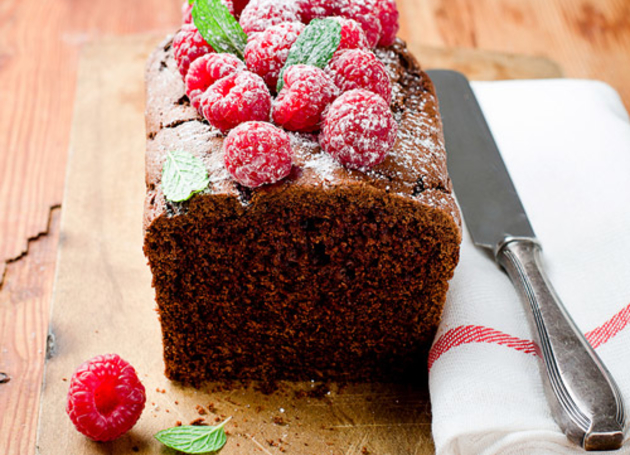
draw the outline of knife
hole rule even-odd
[[[445,70],[427,71],[435,86],[444,127],[445,142],[448,156],[448,169],[453,182],[455,193],[469,231],[476,245],[491,250],[496,260],[506,271],[516,288],[530,317],[540,362],[545,392],[554,418],[568,439],[588,450],[614,450],[621,447],[624,437],[625,414],[623,402],[617,386],[607,369],[576,326],[545,275],[540,258],[541,246],[532,228],[473,92],[467,79],[461,73]]]

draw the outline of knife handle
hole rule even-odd
[[[507,238],[496,250],[496,259],[507,272],[518,291],[525,305],[531,307],[530,319],[533,323],[537,352],[541,362],[544,387],[554,418],[569,439],[580,445],[586,450],[616,450],[623,444],[625,419],[623,402],[617,386],[607,369],[576,326],[555,292],[544,272],[540,259],[541,246],[534,238]]]

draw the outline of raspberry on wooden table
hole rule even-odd
[[[399,13],[396,5],[395,0],[378,0],[376,13],[381,26],[382,33],[378,43],[379,46],[389,46],[394,43],[399,27]]]
[[[341,24],[341,39],[337,51],[345,49],[363,49],[367,50],[369,47],[367,39],[362,27],[358,22],[352,19],[338,16],[332,18]]]
[[[182,6],[182,20],[184,24],[192,24],[193,22],[192,14],[193,4],[189,4],[188,0],[185,0]],[[221,4],[222,3],[227,7],[230,14],[235,15],[235,6],[232,0],[221,0]]]
[[[272,115],[274,123],[288,130],[308,132],[319,130],[320,126],[322,113],[338,94],[338,89],[330,78],[319,68],[307,65],[292,65],[284,72],[284,85],[274,102]]]
[[[297,22],[288,22],[272,26],[250,38],[245,49],[245,59],[248,69],[262,77],[269,88],[275,93],[278,76],[286,61],[291,47],[305,27],[304,24]]]
[[[363,89],[368,90],[379,95],[389,104],[391,101],[391,82],[384,65],[372,52],[359,49],[351,49],[336,52],[326,68],[326,72],[332,79],[342,92],[344,92],[354,89]]]
[[[347,92],[338,97],[331,105],[325,114],[320,141],[322,148],[340,162],[350,168],[364,170],[382,162],[395,143],[398,128],[389,107],[381,97],[369,91],[359,89]]]
[[[191,63],[198,58],[209,53],[214,52],[213,48],[205,41],[195,26],[191,24],[184,24],[180,30],[175,35],[173,39],[172,45],[174,52],[174,57],[177,63],[181,75],[185,77]]]
[[[289,175],[292,166],[290,138],[287,133],[269,123],[252,121],[244,123],[233,129],[227,136],[223,144],[225,165],[228,171],[236,181],[245,186],[252,188],[276,182]]]
[[[271,95],[266,85],[261,77],[248,71],[241,71],[229,75],[217,81],[207,89],[201,97],[201,109],[204,116],[211,124],[219,129],[224,133],[244,122],[256,120],[265,121],[269,119],[271,104]]]
[[[223,53],[209,53],[195,60],[190,66],[187,74],[185,78],[185,89],[192,106],[199,110],[200,106],[201,95],[213,84],[220,79],[233,73],[246,70],[245,64],[233,54]]]
[[[383,0],[339,0],[339,15],[345,17],[353,19],[360,24],[367,38],[369,47],[374,48],[382,36],[382,32],[381,24],[377,16],[377,9],[378,2]]]
[[[145,389],[132,366],[115,354],[98,355],[80,365],[73,375],[71,380],[68,394],[66,411],[78,431],[95,441],[110,441],[117,438],[132,428],[139,418],[144,408],[146,399]]]
[[[243,10],[239,21],[245,33],[249,36],[254,33],[263,31],[272,26],[285,22],[301,22],[297,2],[284,0],[251,0]]]

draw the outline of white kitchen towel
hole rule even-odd
[[[575,80],[542,80],[474,83],[473,87],[534,229],[543,247],[543,262],[549,277],[564,304],[618,383],[630,415],[630,122],[619,96],[612,88],[600,82]],[[525,310],[510,280],[485,251],[474,246],[468,232],[464,229],[460,261],[450,286],[442,322],[430,353],[429,368],[434,437],[437,455],[456,454],[501,455],[574,454],[585,453],[569,442],[553,420],[545,396]],[[630,454],[630,443],[627,436],[624,446],[617,454]]]

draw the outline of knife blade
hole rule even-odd
[[[435,86],[443,123],[449,173],[467,227],[475,245],[492,250],[496,260],[505,270],[514,284],[526,308],[532,327],[533,336],[539,355],[545,392],[554,418],[567,437],[587,450],[612,450],[620,448],[624,440],[625,411],[620,392],[610,373],[574,323],[544,272],[540,258],[541,248],[478,103],[467,79],[461,73],[445,70],[427,71]]]

